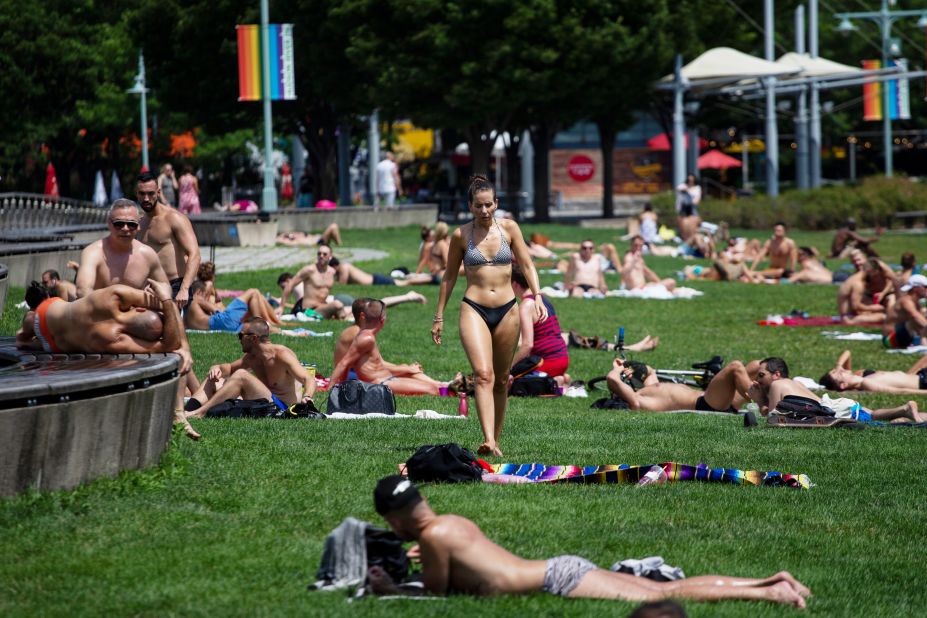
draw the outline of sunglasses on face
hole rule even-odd
[[[136,230],[139,226],[139,222],[134,220],[110,220],[111,224],[117,229],[126,228],[130,230]]]
[[[238,335],[239,340],[241,340],[245,338],[253,335],[253,333],[239,332]]]
[[[590,250],[594,249],[594,246],[581,246],[580,248],[583,250]]]

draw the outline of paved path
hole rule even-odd
[[[265,269],[284,269],[292,267],[300,267],[315,261],[315,247],[271,246],[273,247],[215,247],[215,264],[218,273],[240,272]],[[334,252],[340,259],[353,262],[357,261],[378,260],[387,257],[388,253],[383,251],[364,248],[353,248],[337,247]],[[210,259],[210,247],[201,247],[204,261]]]

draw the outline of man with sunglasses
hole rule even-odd
[[[244,355],[236,361],[211,366],[201,389],[187,402],[188,418],[203,418],[211,408],[230,399],[262,400],[271,401],[282,411],[297,403],[311,403],[316,387],[315,377],[302,366],[295,353],[285,346],[271,343],[269,339],[270,327],[262,318],[254,317],[245,321],[238,335]]]
[[[280,304],[276,310],[277,316],[282,315],[294,287],[304,282],[303,309],[312,309],[324,318],[341,319],[346,319],[351,312],[343,303],[337,300],[328,301],[327,298],[335,281],[336,271],[330,264],[333,255],[331,246],[325,244],[320,244],[317,249],[317,261],[302,268],[286,283],[281,296]]]
[[[572,254],[565,277],[565,287],[572,297],[581,298],[589,291],[603,295],[608,292],[601,261],[595,253],[595,245],[592,240],[587,239],[581,242],[579,252]]]
[[[187,216],[165,203],[156,175],[146,171],[137,176],[136,196],[143,213],[139,230],[139,240],[153,249],[158,255],[161,264],[171,284],[174,299],[181,311],[188,305],[191,297],[189,290],[196,277],[201,260],[198,242],[191,223]]]
[[[82,252],[76,282],[78,297],[84,297],[94,290],[98,290],[116,284],[126,285],[140,290],[146,287],[149,278],[159,282],[169,283],[156,252],[150,247],[135,239],[140,226],[140,212],[135,202],[127,199],[118,199],[112,205],[108,219],[109,235],[88,245]]]

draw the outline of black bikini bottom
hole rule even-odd
[[[516,303],[515,297],[502,306],[492,308],[484,306],[471,300],[467,297],[463,297],[462,301],[471,306],[482,318],[489,328],[490,332],[493,332],[495,328],[502,320]]]

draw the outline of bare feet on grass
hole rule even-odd
[[[927,422],[927,418],[923,415],[919,413],[918,404],[914,401],[908,401],[905,405],[905,417],[916,423]]]
[[[195,441],[198,441],[202,435],[195,431],[190,424],[183,410],[175,410],[174,417],[174,424],[182,426],[183,429],[186,436]]]
[[[477,454],[482,455],[490,455],[498,457],[502,457],[503,455],[502,451],[496,445],[492,445],[487,442],[485,442],[477,448]]]
[[[630,346],[626,346],[626,350],[637,352],[650,351],[656,348],[659,344],[659,337],[652,337],[649,334],[640,341]]]
[[[798,594],[805,598],[809,597],[812,594],[809,588],[799,582],[792,574],[787,571],[782,571],[762,581],[761,585],[773,585],[782,582],[789,584]]]
[[[792,605],[803,610],[806,606],[805,598],[798,592],[787,582],[782,581],[768,587],[769,596],[767,597],[769,601],[779,603]]]

